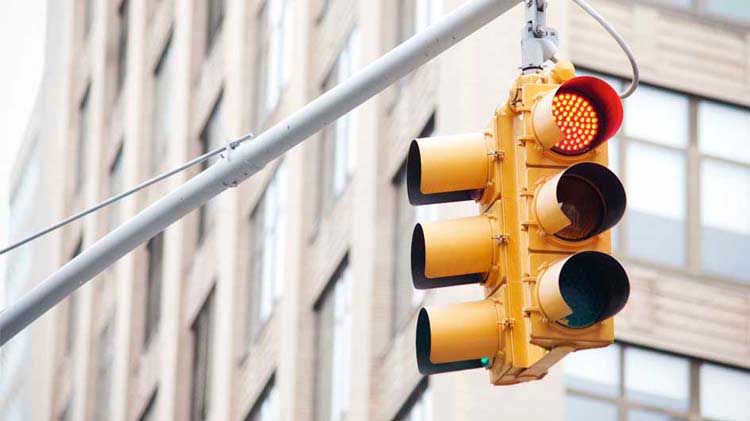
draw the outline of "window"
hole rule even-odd
[[[437,21],[441,14],[442,6],[442,0],[399,0],[400,12],[400,23],[399,38],[402,42],[415,34],[425,29]]]
[[[688,10],[704,16],[716,17],[744,23],[750,22],[750,10],[744,0],[651,0],[657,3],[676,8]]]
[[[252,243],[252,268],[249,292],[249,302],[255,300],[253,320],[248,320],[248,326],[253,326],[252,331],[248,332],[251,339],[270,317],[275,303],[282,294],[286,264],[285,264],[287,217],[287,178],[285,161],[281,161],[251,216],[252,232],[250,236]]]
[[[173,103],[174,99],[174,55],[172,47],[172,36],[170,36],[153,73],[154,82],[153,101],[151,117],[151,129],[150,156],[149,160],[151,173],[156,174],[160,170],[165,159],[168,155],[167,149],[170,144],[174,109]]]
[[[153,393],[148,403],[138,419],[140,421],[156,421],[156,408],[158,393],[158,389],[153,392]]]
[[[335,123],[328,126],[323,132],[320,145],[322,158],[321,163],[320,181],[322,185],[319,191],[318,205],[327,209],[343,192],[350,178],[354,174],[356,163],[356,137],[358,129],[356,110],[338,119]],[[335,63],[323,87],[325,91],[329,90],[350,77],[353,73],[358,59],[359,39],[358,32],[356,29],[350,36]],[[323,212],[319,209],[318,216]]]
[[[204,154],[219,147],[225,140],[225,133],[222,95],[220,95],[200,136],[201,154]],[[216,221],[215,215],[217,211],[218,203],[215,197],[207,203],[200,207],[199,212],[198,235],[197,239],[199,244],[201,244]],[[201,171],[206,169],[221,158],[217,156],[202,163],[200,167]]]
[[[191,405],[190,419],[193,421],[205,420],[209,412],[210,388],[212,373],[212,360],[210,356],[212,354],[213,338],[213,307],[214,293],[213,289],[208,295],[203,305],[197,315],[191,328],[193,344],[192,385],[190,405]]]
[[[124,189],[123,174],[123,148],[124,142],[122,142],[110,167],[109,172],[109,195],[112,196],[122,193]],[[110,232],[120,224],[121,218],[121,210],[122,208],[121,201],[110,204],[109,206],[109,214],[108,223]]]
[[[259,16],[259,32],[257,38],[259,42],[257,63],[260,74],[258,78],[256,108],[258,125],[264,123],[266,119],[277,106],[284,88],[290,80],[292,68],[292,42],[294,35],[293,8],[292,0],[266,0]]]
[[[147,243],[148,263],[148,270],[146,284],[145,315],[144,338],[144,344],[148,345],[154,332],[159,324],[161,312],[161,295],[163,272],[163,232],[154,237]]]
[[[77,338],[77,332],[78,302],[77,304],[78,297],[77,293],[74,292],[69,295],[66,317],[66,325],[67,327],[65,341],[65,347],[66,355],[71,355]],[[77,256],[82,252],[82,248],[83,240],[80,238],[71,256],[71,260]]]
[[[743,133],[750,133],[750,109],[725,104],[642,85],[634,96],[625,101],[625,121],[617,139],[609,142],[610,166],[623,179],[628,195],[627,217],[613,233],[615,251],[641,261],[679,268],[743,282],[750,282],[750,261],[742,257],[750,254],[750,162],[750,149],[743,146]],[[613,77],[606,79],[618,89],[623,84]],[[732,127],[732,134],[727,136],[726,127]],[[691,174],[688,168],[696,168]],[[689,203],[696,204],[691,210]],[[687,152],[696,149],[696,154]]]
[[[71,421],[73,417],[72,413],[73,409],[72,410],[73,399],[71,398],[66,404],[65,408],[61,412],[58,417],[58,421]]]
[[[83,5],[84,9],[83,13],[84,29],[84,36],[87,36],[90,32],[92,27],[93,21],[93,16],[94,0],[85,0]]]
[[[403,408],[401,408],[395,418],[395,419],[405,421],[432,421],[433,417],[433,407],[431,391],[426,377],[417,387],[405,404]]]
[[[349,406],[351,347],[351,274],[346,259],[337,270],[322,297],[316,305],[317,321],[316,368],[316,397],[315,420],[322,420],[337,421],[345,419]]]
[[[404,163],[393,181],[395,195],[394,220],[394,266],[393,309],[394,313],[392,333],[397,333],[409,319],[415,309],[424,301],[424,291],[413,288],[411,268],[411,236],[416,223],[436,220],[438,205],[432,205],[415,207],[409,202],[406,179],[406,167]],[[422,139],[433,135],[436,116],[432,115],[418,137]]]
[[[89,98],[90,87],[87,88],[79,105],[79,119],[78,138],[76,164],[75,181],[75,192],[80,193],[86,181],[87,150],[90,136],[91,116]]]
[[[112,376],[112,367],[114,359],[114,346],[115,318],[113,314],[109,319],[99,335],[97,349],[96,380],[95,419],[103,420],[111,418],[110,413],[111,390]]]
[[[697,109],[698,145],[700,156],[700,167],[701,267],[705,272],[729,278],[736,277],[745,282],[750,282],[750,261],[745,257],[750,255],[750,182],[750,151],[745,144],[745,134],[750,133],[750,111],[708,101],[699,101]],[[733,135],[727,136],[726,128],[732,127]]]
[[[640,259],[677,267],[686,265],[687,259],[687,148],[689,141],[689,99],[685,96],[642,85],[632,97],[625,101],[625,120],[623,126],[624,137],[629,140],[626,145],[625,182],[628,194],[627,226],[625,232],[628,255]]]
[[[225,4],[225,0],[207,0],[207,20],[206,54],[210,53],[222,26],[224,17]]]
[[[118,12],[118,24],[119,28],[117,62],[117,77],[116,81],[117,91],[120,92],[123,88],[127,72],[127,68],[129,20],[129,0],[122,0]]]
[[[750,372],[709,363],[702,363],[699,372],[700,380],[700,401],[701,415],[705,418],[721,420],[744,420],[750,419],[750,402],[747,398],[747,393],[750,389]]]
[[[605,420],[679,420],[698,419],[699,415],[707,419],[747,420],[750,413],[750,403],[740,398],[750,387],[750,371],[724,367],[711,363],[622,344],[616,344],[606,348],[583,351],[568,355],[564,361],[567,390],[566,405],[566,420],[590,419]],[[619,418],[622,413],[626,418]]]
[[[750,22],[750,9],[745,1],[741,0],[703,0],[702,9],[707,14],[744,22]]]
[[[277,421],[281,419],[280,414],[280,410],[275,382],[273,377],[266,386],[258,400],[244,421]]]

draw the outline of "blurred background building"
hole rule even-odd
[[[509,387],[491,387],[483,369],[424,378],[415,370],[414,341],[416,314],[422,304],[481,298],[480,287],[422,293],[412,290],[409,269],[409,241],[414,221],[472,214],[474,204],[410,207],[405,192],[404,161],[411,138],[480,129],[506,95],[517,69],[522,12],[518,7],[295,149],[237,188],[229,190],[148,242],[64,301],[0,351],[0,420],[409,420],[500,419],[557,420],[750,420],[750,107],[750,6],[739,0],[591,0],[633,45],[646,83],[627,101],[624,127],[610,146],[611,165],[623,180],[629,195],[628,214],[615,231],[615,252],[629,270],[632,286],[631,303],[617,319],[617,345],[569,356],[542,381]],[[12,178],[10,240],[19,238],[249,131],[263,131],[460,4],[464,0],[49,0],[45,77]],[[6,306],[93,242],[195,173],[183,174],[11,253],[5,283]],[[552,0],[551,23],[561,32],[561,55],[621,88],[631,73],[624,57],[611,39],[569,0]]]

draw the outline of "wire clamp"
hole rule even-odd
[[[228,161],[230,160],[231,152],[239,146],[243,142],[254,137],[254,133],[252,132],[240,138],[229,141],[225,147],[221,157]]]
[[[542,70],[543,65],[548,61],[555,62],[559,43],[559,38],[558,33],[554,28],[546,26],[546,12],[549,5],[549,0],[527,0],[524,2],[525,10],[525,24],[522,36],[522,63],[521,68],[524,74],[534,73]]]

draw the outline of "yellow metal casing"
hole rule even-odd
[[[610,253],[611,245],[609,229],[621,216],[619,207],[613,211],[606,221],[595,227],[582,226],[588,235],[569,241],[559,234],[576,221],[577,215],[567,214],[559,202],[560,182],[563,175],[597,184],[601,177],[589,173],[607,165],[607,143],[602,143],[593,150],[577,156],[566,156],[550,150],[560,130],[533,116],[536,107],[544,107],[543,101],[554,93],[563,79],[573,77],[569,71],[555,68],[551,72],[519,76],[511,90],[508,104],[497,111],[493,123],[495,134],[507,132],[508,118],[512,121],[511,136],[497,135],[498,154],[503,157],[500,169],[501,198],[496,205],[489,205],[502,221],[500,232],[504,241],[497,244],[500,249],[496,254],[507,257],[499,267],[498,282],[485,284],[485,295],[503,304],[505,315],[505,348],[499,351],[490,368],[491,382],[496,385],[511,384],[543,378],[550,367],[573,350],[607,346],[614,341],[614,322],[611,316],[583,328],[571,328],[564,324],[573,311],[564,299],[558,283],[560,268],[569,257],[584,251]],[[539,281],[546,272],[546,280],[540,290]],[[621,207],[624,212],[624,190]],[[584,163],[583,167],[570,168]],[[544,312],[540,300],[545,306]]]

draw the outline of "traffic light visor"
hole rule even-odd
[[[482,358],[495,357],[500,345],[500,329],[498,308],[492,301],[485,300],[444,306],[422,308],[419,313],[417,325],[416,346],[418,369],[424,375],[464,370],[483,367]]]
[[[614,136],[621,126],[623,115],[622,101],[616,91],[603,80],[589,76],[579,76],[571,79],[562,84],[558,89],[547,94],[535,105],[533,116],[533,125],[535,134],[544,147],[562,155],[573,156],[584,154]]]
[[[624,214],[626,206],[626,194],[623,186],[618,177],[605,166],[591,162],[584,162],[572,166],[545,183],[540,189],[536,199],[535,210],[540,227],[547,233],[567,241],[584,241],[606,231],[618,223]]]
[[[414,287],[418,289],[426,289],[476,283],[480,283],[492,265],[493,253],[493,234],[491,222],[486,216],[473,217],[418,224],[414,228],[411,247],[411,265]]]
[[[628,300],[630,288],[627,274],[618,261],[608,254],[592,251],[585,251],[573,255],[556,263],[543,272],[538,283],[538,299],[542,311],[548,319],[570,328],[585,328],[615,315],[622,309]]]
[[[419,139],[412,141],[407,158],[407,189],[411,205],[423,205],[471,200],[477,199],[486,185],[489,177],[489,162],[487,144],[483,133],[471,133],[459,135]]]

